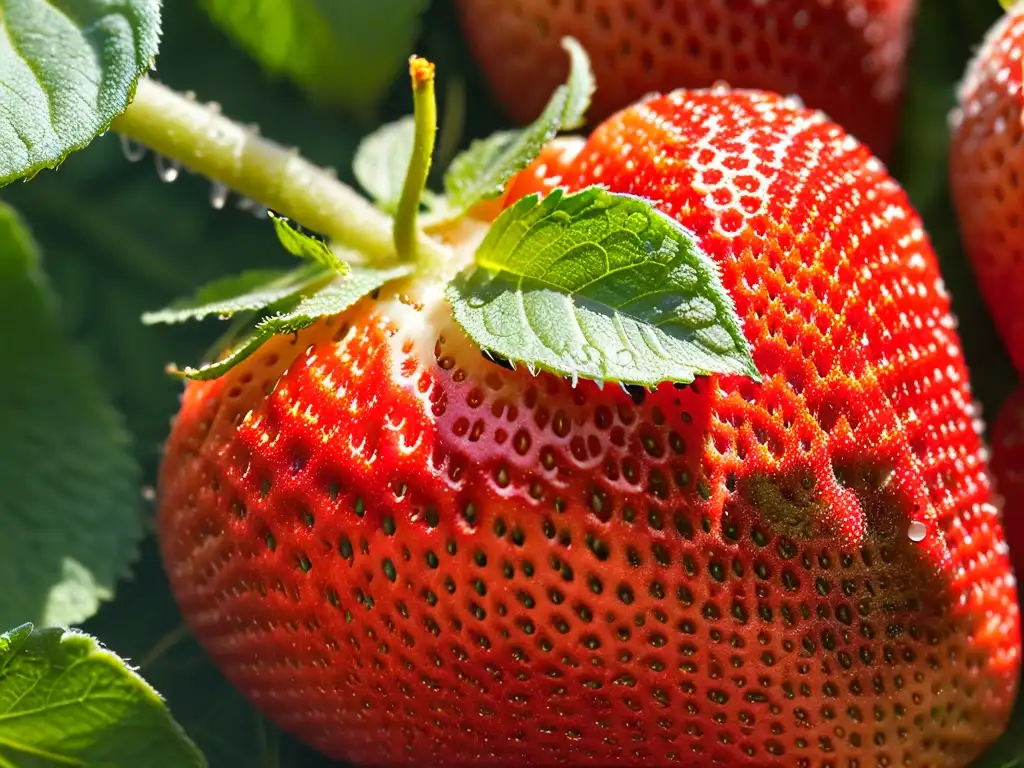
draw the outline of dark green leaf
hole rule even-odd
[[[138,472],[123,423],[79,355],[58,330],[55,307],[39,269],[35,247],[12,208],[0,204],[0,351],[5,371],[0,380],[0,512],[5,534],[0,539],[0,584],[11,585],[0,593],[0,622],[8,626],[27,619],[42,625],[77,624],[95,613],[101,601],[111,598],[117,580],[127,574],[144,530],[139,507]]]
[[[206,760],[169,713],[160,695],[113,653],[104,649],[89,635],[73,630],[51,629],[34,630],[31,623],[0,635],[0,765],[39,768],[46,766],[102,766],[109,768],[202,768]]]
[[[142,318],[144,324],[171,324],[194,320],[201,320],[212,315],[227,318],[241,312],[259,310],[301,291],[310,281],[325,274],[321,267],[307,266],[291,272],[280,270],[254,270],[216,280],[202,287],[191,297],[174,302],[165,309],[144,314]]]
[[[573,38],[565,38],[562,43],[570,55],[571,65],[568,81],[555,91],[542,114],[533,124],[521,130],[500,132],[475,142],[454,160],[443,180],[451,208],[457,212],[465,211],[481,200],[499,195],[509,179],[535,159],[543,148],[560,130],[578,127],[582,122],[594,88],[594,80],[587,54]]]
[[[58,165],[70,152],[80,149],[109,127],[111,121],[127,107],[138,80],[148,69],[157,52],[160,32],[160,0],[123,0],[114,4],[106,0],[83,0],[56,2],[49,0],[0,0],[0,79],[4,93],[0,115],[0,184]]]
[[[366,137],[359,146],[353,164],[353,171],[359,183],[381,209],[389,213],[394,213],[398,206],[413,149],[415,126],[413,116],[407,116],[397,121],[386,124]]]
[[[316,322],[319,318],[339,313],[347,309],[363,297],[391,280],[410,274],[414,270],[410,264],[384,269],[354,267],[347,276],[341,277],[308,296],[299,299],[291,306],[259,322],[251,333],[218,360],[200,367],[185,369],[185,375],[192,379],[211,379],[219,377],[255,352],[262,344],[275,335],[296,332]]]
[[[699,374],[741,374],[759,379],[730,297],[721,284],[716,266],[683,228],[643,200],[594,187],[566,196],[560,187],[540,202],[537,194],[525,198],[500,215],[476,252],[477,268],[468,276],[458,276],[446,291],[458,322],[476,343],[506,359],[568,376],[652,386],[665,381],[689,383]]]
[[[288,252],[295,256],[317,264],[339,275],[347,274],[349,270],[348,264],[337,255],[328,243],[316,237],[301,232],[295,228],[285,219],[271,212],[270,217],[273,223],[278,239]]]
[[[203,5],[213,19],[272,74],[286,76],[298,84],[317,101],[331,103],[360,112],[367,112],[375,107],[410,55],[419,31],[420,19],[430,0],[375,0],[371,2],[356,2],[349,0],[202,0]]]

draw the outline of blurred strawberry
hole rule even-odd
[[[598,87],[590,114],[597,121],[650,92],[663,92],[682,87],[708,87],[721,80],[739,88],[756,88],[799,96],[812,108],[821,109],[869,145],[881,158],[888,159],[894,143],[904,80],[904,64],[917,0],[639,0],[608,2],[597,0],[458,0],[457,5],[469,46],[503,107],[522,123],[537,117],[553,88],[563,81],[567,67],[558,42],[567,35],[577,38],[592,57]]]
[[[959,91],[959,109],[952,115],[952,136],[950,148],[950,183],[965,250],[976,274],[983,297],[1018,371],[1024,372],[1024,291],[1024,149],[1022,77],[1022,45],[1024,41],[1024,5],[1018,3],[994,25],[971,63]]]

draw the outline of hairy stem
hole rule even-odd
[[[319,232],[379,262],[397,259],[391,219],[373,206],[357,192],[324,170],[299,156],[298,152],[256,135],[254,131],[148,78],[139,81],[134,102],[113,123],[113,130],[163,156],[176,160],[190,170],[217,181],[314,231]],[[410,235],[419,251],[432,262],[443,263],[447,255],[446,247],[422,233],[414,231]]]
[[[430,170],[437,133],[437,112],[434,86],[435,69],[433,64],[421,58],[414,57],[410,60],[409,71],[412,83],[414,103],[414,144],[395,218],[394,243],[399,256],[406,260],[414,261],[417,257],[417,221],[420,203]]]

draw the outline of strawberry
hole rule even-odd
[[[218,378],[187,385],[159,477],[158,534],[169,581],[190,626],[230,680],[276,723],[327,754],[363,766],[801,766],[964,766],[1003,729],[1015,697],[1020,660],[1019,611],[958,339],[931,246],[902,191],[868,150],[818,113],[769,93],[714,89],[654,97],[609,118],[586,141],[550,148],[508,184],[497,226],[536,193],[603,188],[655,202],[658,211],[683,227],[717,266],[762,378],[717,374],[646,389],[562,377],[485,355],[454,317],[437,263],[384,286],[346,310],[269,341]],[[456,258],[472,225],[446,228]]]
[[[1003,498],[1006,533],[1016,571],[1021,572],[1024,565],[1024,516],[1020,511],[1024,506],[1024,386],[1020,386],[1011,395],[1001,408],[993,426],[991,452],[991,468],[997,490]]]
[[[721,80],[741,88],[759,88],[802,97],[811,107],[821,109],[865,142],[884,160],[892,153],[904,80],[904,65],[916,9],[916,0],[641,0],[602,3],[579,0],[458,0],[457,8],[468,45],[501,104],[515,118],[524,122],[537,116],[551,90],[564,79],[565,67],[558,41],[567,34],[579,39],[593,58],[598,90],[590,116],[601,119],[648,93],[683,87],[707,87]]]
[[[1020,180],[1024,172],[1024,116],[1021,49],[1024,44],[1024,5],[1018,3],[993,26],[970,64],[959,90],[959,108],[953,112],[950,148],[950,186],[964,246],[993,319],[1017,369],[1024,373],[1024,323],[1018,310],[1024,299],[1024,228],[1020,213],[1024,204],[1024,187]]]

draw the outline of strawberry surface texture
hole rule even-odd
[[[514,369],[486,358],[453,321],[438,278],[416,276],[292,336],[277,337],[221,379],[188,384],[160,476],[158,528],[166,570],[187,622],[230,680],[272,720],[325,753],[358,766],[488,767],[577,766],[779,766],[810,768],[966,766],[1003,728],[1015,698],[1020,660],[1019,607],[960,345],[932,248],[904,194],[869,150],[819,113],[768,93],[714,89],[655,96],[609,118],[586,140],[560,141],[510,183],[505,202],[560,184],[574,190],[593,184],[645,197],[688,229],[719,267],[764,381],[718,375],[647,391]]]
[[[1003,500],[1006,536],[1016,572],[1021,572],[1024,561],[1024,516],[1019,511],[1024,508],[1024,386],[1018,386],[1001,408],[992,428],[991,441],[991,467],[997,489]]]
[[[524,122],[539,114],[552,90],[565,79],[566,63],[558,41],[567,34],[579,39],[591,55],[598,87],[590,115],[601,119],[648,93],[682,87],[709,87],[722,80],[734,87],[763,89],[802,97],[811,107],[823,110],[886,159],[892,152],[904,83],[904,67],[917,5],[910,0],[458,0],[459,13],[468,44],[499,101],[512,116]]]
[[[1022,122],[1022,44],[1024,40],[1024,6],[1017,4],[994,24],[970,65],[959,90],[959,108],[953,113],[950,149],[950,186],[965,249],[977,277],[978,284],[1017,370],[1024,373],[1024,320],[1019,309],[1024,298],[1024,224],[1020,218],[1024,205],[1024,150]]]

